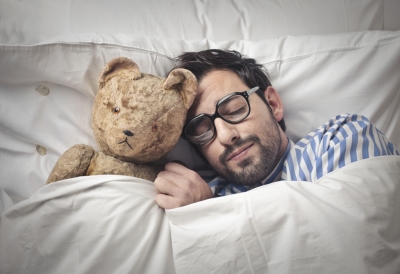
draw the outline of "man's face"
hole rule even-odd
[[[284,134],[280,129],[276,121],[276,117],[272,115],[267,106],[258,95],[252,94],[249,99],[251,111],[248,117],[238,124],[231,124],[226,122],[219,118],[215,119],[216,135],[213,140],[199,147],[200,150],[211,165],[220,175],[233,182],[239,184],[251,186],[265,178],[271,172],[278,162],[287,144],[286,138]],[[198,94],[193,105],[190,109],[188,115],[188,120],[202,113],[211,114],[215,112],[216,103],[225,96],[233,92],[240,91],[245,91],[254,87],[247,87],[234,72],[217,70],[209,73],[199,82]]]

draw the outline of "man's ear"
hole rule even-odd
[[[169,89],[174,88],[178,90],[182,96],[185,108],[188,110],[192,104],[197,93],[197,79],[193,73],[186,69],[178,68],[171,71],[163,85],[164,89]]]
[[[130,59],[123,57],[119,57],[111,60],[107,63],[100,73],[99,80],[99,87],[102,88],[107,81],[111,78],[117,75],[124,76],[132,80],[136,79],[142,76],[139,68],[137,64]]]
[[[264,92],[265,97],[272,109],[273,114],[275,117],[276,121],[281,121],[284,115],[284,107],[281,99],[279,95],[275,89],[271,86],[269,86]]]

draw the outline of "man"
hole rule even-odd
[[[200,52],[185,53],[178,57],[175,68],[184,68],[194,72],[199,83],[197,96],[188,113],[186,125],[183,134],[199,151],[217,172],[220,175],[208,184],[195,172],[177,163],[170,163],[165,166],[165,171],[160,172],[154,183],[159,192],[156,201],[160,207],[168,209],[186,205],[213,197],[243,192],[256,187],[280,180],[292,180],[315,181],[324,175],[349,163],[371,157],[386,155],[399,154],[394,147],[380,131],[376,129],[368,119],[362,116],[345,114],[334,117],[324,125],[309,134],[295,145],[285,134],[284,107],[278,94],[269,81],[265,69],[253,59],[244,57],[236,51],[208,50]]]

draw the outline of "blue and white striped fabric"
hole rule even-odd
[[[384,155],[400,155],[393,144],[365,117],[361,115],[342,114],[333,118],[323,125],[312,132],[295,144],[289,140],[289,144],[280,162],[273,172],[264,180],[252,188],[280,180],[286,180],[293,181],[297,180],[314,182],[326,174],[353,162],[373,157]],[[209,184],[215,196],[222,196],[248,191],[249,187],[238,185],[228,182],[223,177],[217,177],[209,183]]]

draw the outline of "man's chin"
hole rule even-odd
[[[243,160],[238,163],[237,166],[242,170],[249,167],[251,168],[252,165],[256,165],[256,163],[254,163],[252,158],[247,158]]]
[[[272,146],[262,145],[257,137],[254,137],[245,139],[240,145],[244,145],[249,141],[253,141],[253,144],[245,157],[239,161],[230,160],[226,161],[226,156],[233,152],[228,150],[219,157],[219,161],[215,166],[215,168],[219,174],[231,182],[240,185],[251,187],[256,185],[267,177],[273,169],[276,164],[276,157],[279,150],[279,143],[277,143]],[[272,159],[271,155],[275,155]]]
[[[228,179],[231,182],[236,184],[245,186],[250,187],[255,185],[264,179],[268,174],[261,174],[259,169],[257,173],[257,165],[249,158],[241,161],[233,167],[225,166],[223,172],[219,172],[223,177]]]
[[[260,161],[256,158],[255,160],[255,157],[248,157],[240,161],[231,161],[225,164],[224,166],[226,170],[228,170],[233,173],[242,173],[248,170],[254,169],[254,167],[258,166]]]

